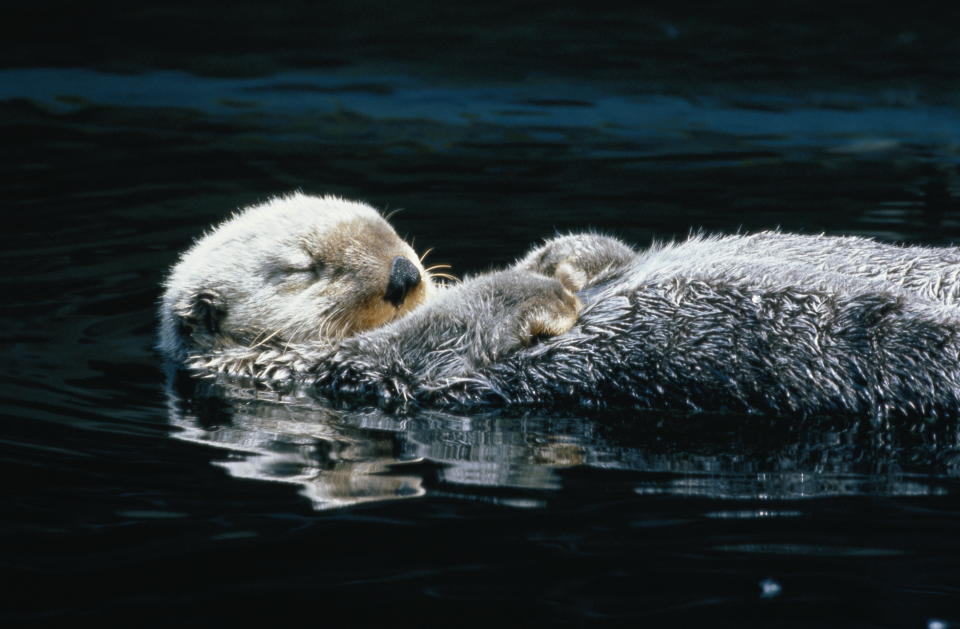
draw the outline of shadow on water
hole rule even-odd
[[[463,500],[483,500],[520,508],[548,506],[556,491],[591,491],[579,478],[595,469],[610,476],[602,491],[622,494],[696,496],[727,500],[769,501],[771,506],[798,499],[850,496],[913,496],[942,495],[960,490],[960,424],[917,423],[881,426],[858,418],[826,417],[812,418],[643,414],[591,417],[502,416],[459,416],[432,411],[401,417],[374,410],[358,411],[336,409],[306,398],[284,398],[269,392],[201,385],[199,397],[182,397],[171,388],[168,392],[169,420],[177,439],[224,449],[213,461],[234,477],[294,484],[317,510],[334,509],[366,502],[400,500],[430,495]],[[194,384],[180,378],[180,392],[192,396]]]

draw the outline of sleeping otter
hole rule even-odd
[[[335,343],[295,339],[281,347],[256,347],[242,343],[189,355],[185,362],[194,371],[251,376],[260,382],[298,383],[325,398],[390,407],[409,404],[468,409],[508,405],[569,410],[615,407],[809,414],[843,412],[882,417],[899,415],[940,416],[960,414],[960,248],[892,247],[861,238],[810,237],[764,232],[753,236],[697,237],[639,252],[613,239],[591,234],[559,237],[534,250],[511,269],[478,276],[439,292],[406,316]]]
[[[369,206],[332,197],[314,197],[297,193],[242,210],[197,241],[171,270],[161,304],[159,349],[176,363],[203,363],[213,370],[230,370],[226,360],[235,349],[253,357],[261,376],[282,377],[288,348],[308,342],[312,352],[335,346],[345,338],[396,320],[442,291],[409,246],[402,241],[385,219]],[[573,326],[581,304],[559,281],[531,273],[524,283],[501,290],[502,303],[517,316],[490,323],[497,337],[476,343],[477,351],[492,355],[529,344],[541,336],[560,334]]]

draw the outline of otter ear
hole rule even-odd
[[[183,335],[192,337],[213,336],[220,332],[220,324],[226,314],[225,300],[217,293],[211,290],[202,290],[189,296],[178,312],[180,329]]]

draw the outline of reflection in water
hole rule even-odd
[[[353,426],[336,422],[336,414],[324,409],[254,400],[218,403],[215,399],[206,398],[200,406],[193,406],[172,396],[170,417],[171,423],[181,429],[176,438],[228,449],[229,457],[213,462],[236,477],[300,484],[302,493],[319,509],[328,509],[370,501],[411,497],[423,495],[422,478],[416,473],[404,474],[403,467],[417,462],[416,458],[398,451],[392,433],[359,423]]]
[[[960,425],[921,424],[878,426],[856,418],[820,418],[806,419],[645,414],[629,417],[458,416],[435,412],[399,417],[372,410],[362,412],[334,409],[307,398],[279,398],[274,394],[217,390],[191,391],[193,383],[179,381],[180,391],[170,393],[170,422],[178,429],[175,438],[227,449],[230,456],[214,461],[233,476],[297,484],[316,509],[338,508],[364,502],[434,495],[520,506],[543,506],[551,496],[575,486],[578,470],[587,474],[591,468],[622,471],[603,490],[633,494],[666,494],[735,499],[782,500],[845,495],[933,495],[951,492],[960,473]],[[782,517],[793,512],[773,508],[763,512],[749,511],[749,517]],[[721,517],[747,517],[741,512],[724,512]]]

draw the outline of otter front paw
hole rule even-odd
[[[530,346],[546,338],[563,334],[575,325],[581,309],[581,301],[556,279],[521,269],[510,269],[469,279],[446,294],[426,309],[399,326],[414,326],[420,318],[426,319],[419,327],[429,331],[440,340],[431,344],[441,348],[433,353],[431,359],[439,364],[449,362],[474,366],[491,363],[521,348]],[[412,338],[422,338],[421,329]]]
[[[535,291],[521,304],[515,332],[518,343],[522,346],[527,347],[547,338],[560,335],[571,329],[576,322],[582,305],[579,299],[561,282],[551,282]]]
[[[517,267],[554,278],[560,281],[566,289],[572,292],[578,292],[602,279],[612,272],[622,268],[635,258],[636,252],[625,244],[614,238],[593,234],[578,234],[555,238],[535,249],[517,263]]]
[[[375,400],[380,405],[450,396],[446,399],[474,399],[478,396],[501,396],[495,385],[487,381],[481,370],[545,338],[564,334],[576,324],[581,307],[580,301],[557,280],[524,270],[511,269],[469,278],[460,284],[444,289],[424,306],[388,325],[344,340],[330,356],[317,364],[315,385],[325,396]]]

